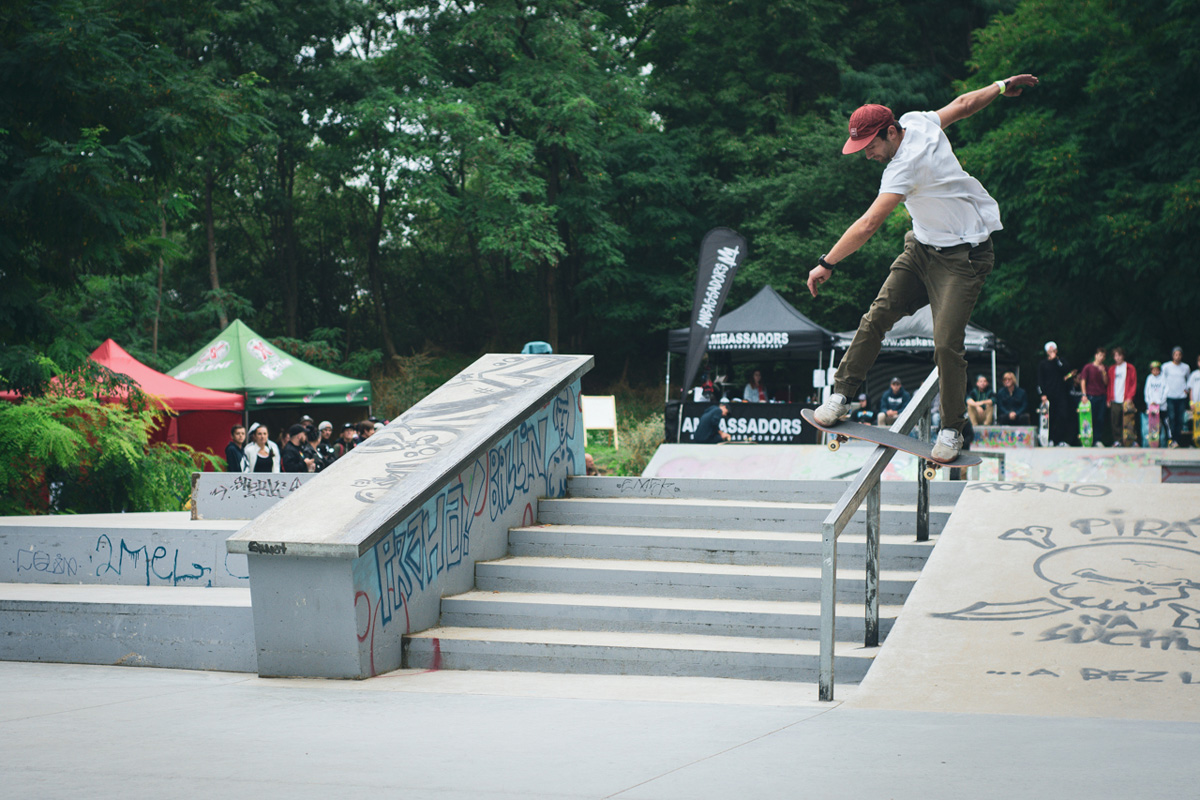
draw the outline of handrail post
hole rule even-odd
[[[834,698],[834,650],[836,619],[836,591],[837,531],[834,523],[826,522],[822,526],[822,560],[821,615],[819,669],[819,700],[831,702]]]
[[[864,624],[865,628],[864,647],[877,647],[879,643],[879,602],[881,490],[881,485],[877,480],[867,495],[866,520],[866,587]]]

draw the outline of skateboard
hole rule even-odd
[[[982,464],[981,458],[964,451],[953,461],[945,464],[932,460],[932,445],[913,438],[907,435],[895,433],[884,427],[867,425],[851,422],[842,422],[832,428],[821,425],[815,421],[812,409],[802,409],[801,414],[804,421],[816,428],[834,436],[827,446],[832,451],[836,451],[842,443],[850,439],[855,439],[869,442],[913,455],[923,461],[923,475],[929,481],[935,477],[939,468],[943,467],[964,468]]]
[[[1191,431],[1192,447],[1200,446],[1200,419],[1200,402],[1192,402],[1190,405],[1192,417],[1191,418]]]
[[[1039,445],[1043,447],[1048,447],[1050,443],[1049,434],[1049,401],[1043,403],[1039,406],[1038,413],[1038,430],[1037,437]]]
[[[1093,441],[1092,407],[1088,397],[1085,394],[1076,410],[1079,416],[1079,435],[1081,447],[1093,447]]]
[[[1137,446],[1138,442],[1138,419],[1140,415],[1137,413],[1136,408],[1132,401],[1125,401],[1121,406],[1121,412],[1123,415],[1123,425],[1122,438],[1124,447],[1130,447]]]
[[[1159,404],[1149,404],[1147,415],[1146,446],[1155,448],[1160,447],[1161,421],[1161,412]]]

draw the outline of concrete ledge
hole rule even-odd
[[[0,584],[0,660],[83,663],[249,672],[254,669],[254,641],[249,589],[65,586]]]
[[[197,472],[192,474],[192,520],[232,519],[247,520],[254,518],[281,500],[297,491],[307,482],[319,476],[319,473],[203,473]]]
[[[225,540],[243,525],[243,521],[192,521],[186,511],[147,513],[0,517],[0,582],[21,583],[191,587],[247,587],[249,574],[245,556],[226,552]]]
[[[436,625],[442,596],[472,589],[475,562],[505,556],[508,528],[532,523],[538,498],[564,496],[568,477],[583,471],[583,433],[578,378],[593,366],[591,356],[486,355],[308,483],[251,521],[226,544],[230,552],[248,554],[259,675],[362,678],[400,667],[403,635]]]

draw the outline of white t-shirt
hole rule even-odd
[[[1117,402],[1123,402],[1125,397],[1125,384],[1127,368],[1126,364],[1123,363],[1118,365],[1114,365],[1110,397]]]
[[[1192,371],[1189,377],[1187,385],[1192,403],[1200,403],[1200,368]]]
[[[1145,402],[1149,405],[1151,404],[1164,405],[1167,398],[1166,391],[1166,382],[1162,374],[1156,375],[1151,374],[1147,376],[1144,388],[1144,396]]]
[[[1187,396],[1186,387],[1190,371],[1189,367],[1183,363],[1168,362],[1163,364],[1161,369],[1162,375],[1166,382],[1166,396],[1170,399],[1183,399]]]
[[[909,112],[900,117],[899,124],[904,130],[904,137],[894,157],[885,169],[881,181],[880,192],[904,195],[906,207],[913,220],[913,232],[919,242],[937,247],[947,247],[967,243],[974,245],[984,241],[994,232],[1002,229],[998,205],[979,182],[963,170],[942,128],[937,112]]]

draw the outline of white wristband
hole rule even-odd
[[[1007,90],[1007,83],[1003,80],[998,80],[993,83],[999,90],[1001,95],[1005,94]]]

